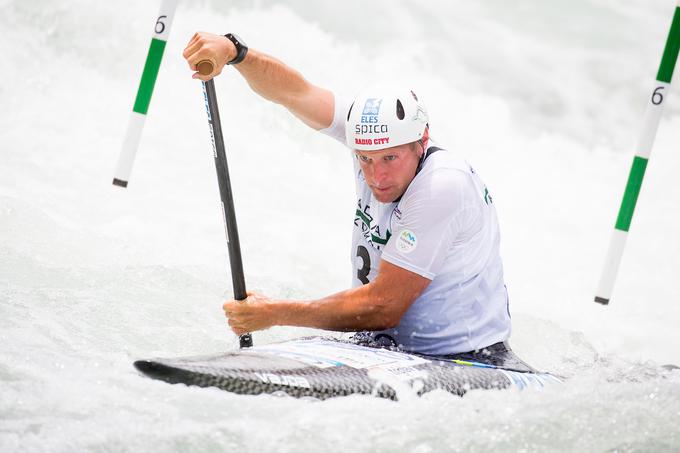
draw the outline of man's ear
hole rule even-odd
[[[422,139],[423,145],[426,149],[427,147],[427,143],[429,139],[429,126],[426,126]]]

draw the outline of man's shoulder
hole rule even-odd
[[[455,189],[459,188],[463,185],[469,184],[470,178],[474,171],[467,161],[457,153],[449,151],[445,149],[441,149],[427,157],[421,169],[414,179],[412,184],[416,186],[423,184],[428,186],[434,190],[440,190]]]
[[[332,91],[334,99],[334,113],[332,123],[326,128],[318,130],[323,134],[326,135],[336,140],[346,146],[345,127],[345,123],[344,119],[348,106],[347,98]]]
[[[423,166],[409,186],[403,198],[402,207],[407,210],[412,208],[434,210],[444,209],[449,213],[452,206],[463,206],[469,204],[466,200],[470,197],[474,197],[476,192],[474,177],[474,170],[460,154],[443,149],[428,156]]]
[[[451,170],[469,174],[474,173],[471,166],[459,152],[437,145],[432,144],[426,151],[427,157],[420,172],[427,174],[437,172],[448,173],[447,170]],[[454,176],[455,172],[450,175]]]

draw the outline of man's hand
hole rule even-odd
[[[274,326],[273,306],[275,302],[263,295],[251,292],[247,292],[247,297],[244,301],[230,300],[223,304],[223,309],[228,320],[228,324],[235,333],[239,335],[265,329]]]
[[[237,53],[235,45],[227,38],[223,36],[204,32],[197,32],[190,41],[183,52],[183,56],[187,61],[191,70],[197,71],[196,65],[201,61],[206,60],[211,61],[214,67],[213,72],[207,75],[202,75],[197,72],[193,74],[192,78],[207,81],[220,74],[226,63],[236,57]]]

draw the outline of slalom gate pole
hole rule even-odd
[[[677,4],[652,93],[645,114],[642,131],[638,141],[634,158],[613,233],[608,250],[596,295],[595,302],[605,305],[609,303],[623,253],[633,215],[663,109],[665,98],[669,90],[680,47],[680,0],[677,0]]]
[[[163,0],[156,21],[150,45],[132,112],[127,128],[121,151],[114,175],[113,184],[122,187],[127,187],[133,164],[138,147],[155,84],[177,5],[178,0]]]
[[[202,83],[211,138],[220,194],[222,211],[225,228],[230,263],[234,296],[235,300],[246,300],[246,291],[240,244],[233,202],[233,193],[231,187],[218,107],[214,79]],[[248,332],[239,338],[241,348],[253,346],[252,337]],[[198,64],[200,73],[207,74],[212,73],[212,63],[208,61],[203,61]]]

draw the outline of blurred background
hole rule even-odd
[[[0,450],[188,450],[305,451],[325,444],[330,451],[417,451],[518,449],[669,450],[679,447],[680,378],[658,366],[680,362],[679,234],[680,96],[669,94],[610,307],[601,307],[592,301],[674,9],[673,0],[470,1],[184,1],[177,8],[128,189],[113,187],[111,181],[148,49],[160,2],[13,1],[0,0],[0,75],[0,420]],[[218,192],[201,87],[180,54],[195,31],[239,34],[250,46],[276,56],[302,72],[311,81],[348,97],[367,83],[386,80],[412,85],[429,108],[432,136],[443,146],[461,151],[486,181],[500,215],[504,261],[514,323],[511,345],[527,362],[570,378],[564,390],[532,394],[474,392],[462,399],[439,393],[395,404],[358,396],[316,404],[268,397],[241,397],[214,390],[170,386],[138,377],[130,362],[141,357],[207,354],[237,348],[237,338],[227,330],[220,303],[232,292]],[[348,287],[351,269],[350,239],[354,198],[350,153],[343,146],[305,127],[282,108],[259,99],[231,67],[216,80],[248,285],[275,297],[316,298]],[[276,327],[253,337],[258,344],[320,332]]]

